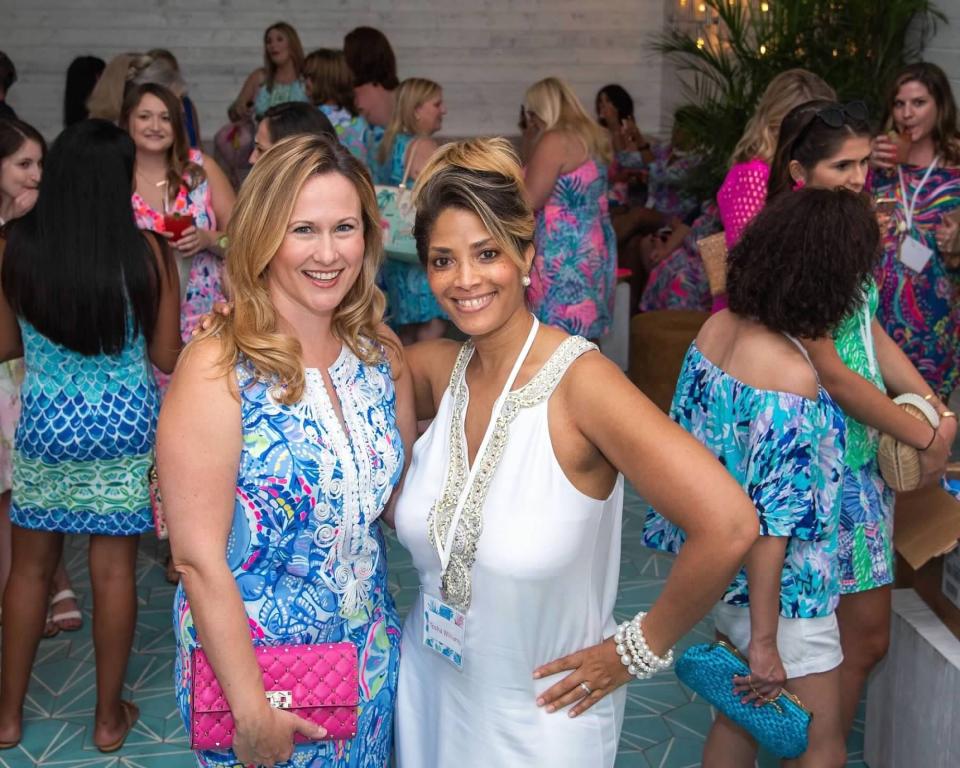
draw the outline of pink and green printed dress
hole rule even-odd
[[[548,201],[536,214],[535,246],[536,252],[527,298],[533,311],[542,322],[590,339],[599,339],[610,330],[613,312],[617,252],[616,237],[609,217],[607,168],[592,158],[572,171],[559,176]]]
[[[182,340],[187,343],[191,338],[193,331],[204,316],[211,311],[215,302],[225,302],[222,275],[222,258],[209,251],[201,251],[192,257],[186,282],[186,291],[181,283],[182,297],[180,323]],[[198,229],[215,230],[217,225],[208,183],[205,179],[192,190],[188,189],[186,176],[173,204],[173,211],[185,215],[192,215]],[[132,196],[132,204],[138,228],[157,232],[164,232],[163,213],[154,209],[135,191]],[[202,167],[204,160],[203,152],[191,149],[189,153],[190,162]]]
[[[232,525],[224,556],[245,608],[252,643],[257,646],[346,642],[356,645],[359,663],[359,706],[357,735],[348,741],[323,741],[298,745],[289,761],[277,764],[278,768],[384,768],[392,753],[394,704],[399,671],[400,623],[386,580],[386,548],[378,519],[400,478],[404,462],[403,443],[396,425],[396,397],[389,364],[367,365],[345,346],[329,372],[346,428],[341,424],[319,369],[306,369],[305,393],[299,402],[289,406],[275,400],[273,384],[255,375],[250,364],[240,361],[235,369],[241,401],[242,448],[237,479]],[[175,595],[173,617],[177,648],[174,671],[177,702],[188,730],[191,710],[190,653],[201,641],[182,583]],[[232,751],[199,751],[195,755],[203,768],[233,768],[240,765]]]
[[[890,336],[904,351],[924,378],[941,397],[947,398],[960,383],[960,269],[948,265],[937,246],[935,231],[946,215],[960,213],[960,167],[936,167],[918,194],[910,235],[935,252],[921,272],[916,272],[898,259],[898,237],[895,225],[904,222],[904,203],[897,173],[877,170],[872,177],[872,192],[875,198],[892,198],[897,200],[893,224],[883,235],[883,255],[877,274],[880,298],[878,318]],[[912,200],[927,168],[901,165],[908,197]]]

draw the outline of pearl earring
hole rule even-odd
[[[531,284],[531,280],[528,274],[524,274],[521,279],[521,283],[523,287],[529,287]]]

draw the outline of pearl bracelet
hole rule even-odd
[[[617,653],[630,674],[640,679],[648,679],[658,672],[666,670],[674,663],[674,652],[672,648],[662,657],[658,656],[652,652],[647,644],[642,627],[642,621],[646,613],[641,611],[632,619],[620,624],[614,638]]]

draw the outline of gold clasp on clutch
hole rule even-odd
[[[271,707],[281,709],[288,709],[292,707],[292,691],[266,691],[266,697]]]

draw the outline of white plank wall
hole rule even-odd
[[[596,90],[607,82],[620,82],[635,96],[639,126],[657,133],[662,123],[661,99],[664,79],[660,59],[650,51],[650,34],[663,28],[665,0],[374,0],[362,3],[343,0],[153,0],[149,3],[114,0],[0,0],[0,48],[14,60],[20,76],[8,99],[17,112],[51,138],[60,130],[65,70],[76,55],[91,54],[107,59],[121,51],[166,47],[176,54],[199,110],[205,138],[225,121],[225,111],[248,73],[261,62],[263,30],[272,22],[285,19],[296,27],[307,51],[317,47],[341,47],[343,35],[358,24],[375,26],[386,32],[396,51],[400,76],[426,76],[443,84],[448,108],[444,135],[516,133],[517,114],[525,88],[541,77],[557,75],[568,79],[591,108]]]

